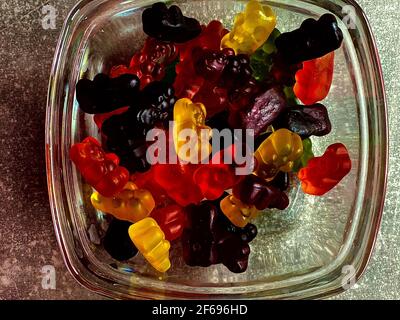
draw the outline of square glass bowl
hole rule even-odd
[[[351,172],[336,188],[323,197],[314,197],[303,194],[294,178],[290,194],[291,204],[284,212],[266,211],[255,222],[260,232],[252,244],[248,270],[242,274],[233,274],[221,265],[204,268],[190,268],[183,263],[179,242],[171,252],[172,268],[165,274],[156,273],[139,255],[125,264],[113,260],[105,251],[101,244],[101,238],[107,227],[107,217],[93,209],[90,203],[91,188],[84,182],[69,158],[69,147],[88,136],[100,137],[91,115],[80,112],[75,96],[75,85],[80,78],[87,77],[91,79],[99,72],[108,72],[113,65],[127,64],[133,54],[143,45],[145,38],[141,23],[141,14],[144,8],[149,6],[155,1],[143,0],[84,0],[74,8],[66,21],[58,44],[50,80],[46,125],[46,152],[49,195],[56,234],[66,265],[77,281],[93,291],[113,298],[192,299],[246,298],[319,298],[344,291],[345,278],[352,270],[357,280],[364,271],[370,256],[380,223],[385,193],[387,169],[387,113],[381,69],[374,40],[367,21],[360,7],[352,0],[275,0],[264,2],[273,7],[278,17],[278,28],[283,32],[298,28],[303,20],[310,17],[316,18],[329,12],[335,15],[344,34],[344,42],[336,54],[334,79],[331,91],[324,103],[328,108],[333,127],[332,134],[322,138],[313,138],[314,152],[320,156],[331,143],[342,142],[348,147],[353,165]],[[170,2],[180,5],[186,15],[192,16],[205,23],[218,18],[227,28],[231,28],[234,16],[245,7],[246,1],[218,0],[189,1]]]

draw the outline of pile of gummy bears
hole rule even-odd
[[[250,222],[265,209],[284,209],[290,205],[287,193],[290,178],[296,173],[306,194],[321,196],[333,188],[351,171],[351,161],[346,147],[339,143],[329,146],[322,156],[314,158],[310,136],[325,136],[332,130],[326,107],[319,103],[329,94],[334,70],[334,51],[341,46],[343,35],[334,16],[327,13],[318,20],[306,19],[297,30],[281,34],[276,28],[276,15],[270,7],[253,0],[248,2],[245,10],[236,16],[232,31],[226,30],[220,21],[213,21],[203,26],[195,19],[184,16],[179,7],[156,3],[144,11],[142,16],[143,28],[148,37],[142,49],[134,55],[128,66],[122,65],[113,67],[109,74],[98,74],[93,80],[82,79],[77,83],[76,95],[81,111],[94,115],[94,120],[102,135],[102,144],[91,136],[71,147],[70,156],[86,182],[95,189],[90,200],[96,209],[113,216],[103,240],[104,247],[113,258],[120,261],[131,259],[139,252],[158,272],[166,272],[170,267],[169,251],[171,243],[180,241],[182,245],[183,259],[187,265],[206,267],[221,263],[234,273],[241,273],[247,269],[250,250],[249,244],[257,235],[257,227]],[[255,137],[254,170],[249,175],[240,176],[235,173],[239,163],[194,163],[182,150],[175,131],[185,129],[201,130],[252,129]],[[173,145],[179,158],[178,163],[150,164],[146,154],[152,143],[146,140],[147,133],[154,128],[169,131],[169,122],[173,120]],[[208,141],[196,144],[198,153],[213,159],[222,159],[225,153],[236,153],[235,143],[222,150],[212,150],[212,145]]]

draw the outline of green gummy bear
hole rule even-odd
[[[294,162],[293,171],[297,173],[302,168],[306,167],[310,159],[314,158],[314,155],[312,149],[312,143],[310,138],[309,138],[302,140],[303,144],[303,155],[299,159]]]
[[[163,83],[168,83],[166,84],[172,85],[174,82],[177,74],[176,73],[176,66],[179,62],[179,56],[178,58],[168,65],[165,70],[165,75],[163,79],[162,80]]]
[[[250,65],[252,69],[254,78],[259,81],[265,81],[270,73],[273,63],[273,55],[278,51],[275,45],[275,41],[277,37],[281,34],[279,30],[275,28],[265,43],[250,56]]]
[[[287,103],[294,106],[298,105],[297,97],[296,96],[293,90],[293,87],[291,87],[285,86],[284,88],[283,86],[283,91],[286,98]]]

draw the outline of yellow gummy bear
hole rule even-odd
[[[299,135],[296,134],[287,129],[279,129],[271,134],[259,147],[256,151],[255,154],[258,164],[255,174],[268,181],[273,180],[275,176],[280,172],[278,171],[288,172],[292,171],[294,162],[302,156],[303,152],[303,145],[302,140]]]
[[[220,206],[221,210],[230,221],[236,226],[242,228],[246,226],[250,221],[258,215],[259,211],[254,206],[250,206],[245,204],[238,199],[232,195],[229,195],[220,202]]]
[[[104,197],[97,192],[94,192],[91,197],[92,204],[96,209],[112,215],[121,220],[129,221],[134,223],[149,216],[155,206],[155,200],[149,191],[143,189],[139,189],[133,182],[128,182],[120,193],[111,198]]]
[[[174,120],[173,133],[173,137],[175,149],[178,156],[181,160],[191,163],[199,163],[210,156],[212,149],[211,145],[209,141],[211,137],[212,129],[205,125],[206,115],[206,107],[201,103],[193,103],[190,99],[184,98],[179,100],[175,103],[173,115]]]
[[[270,35],[276,26],[276,16],[271,7],[265,5],[261,5],[257,0],[253,0],[248,3],[244,12],[239,13],[236,17],[232,31],[224,36],[221,42],[221,48],[233,48],[236,54],[246,54],[250,55],[263,45]]]
[[[148,217],[137,222],[130,226],[128,230],[129,236],[136,247],[144,257],[154,268],[160,272],[165,272],[171,267],[169,256],[170,242],[166,240],[163,232],[155,220]]]

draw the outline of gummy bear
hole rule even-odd
[[[286,128],[302,137],[304,139],[313,136],[324,136],[330,133],[332,128],[327,109],[323,104],[316,104],[309,106],[302,106],[300,105],[287,108],[275,124],[274,127],[279,128]]]
[[[275,177],[273,180],[269,182],[269,184],[281,190],[282,191],[286,191],[289,189],[290,183],[291,177],[290,179],[289,173],[284,172],[280,171]],[[296,172],[295,169],[297,164],[299,160],[296,160],[294,164],[294,166],[293,171]],[[303,142],[303,148],[304,146],[304,140]]]
[[[339,48],[343,40],[343,34],[337,23],[335,16],[331,14],[325,14],[317,20],[311,18],[304,21],[300,27],[300,28],[293,31],[281,34],[275,41],[279,53],[288,64],[295,64],[314,59],[319,58]]]
[[[213,201],[203,201],[197,206],[193,205],[186,208],[188,223],[184,230],[182,238],[182,243],[185,263],[191,266],[200,266],[207,267],[214,264],[223,263],[231,272],[240,273],[246,271],[250,249],[248,245],[257,235],[257,227],[251,224],[247,224],[245,228],[240,228],[233,225],[220,210],[219,205],[220,199]]]
[[[230,221],[236,226],[242,228],[246,226],[250,221],[250,220],[254,218],[258,215],[259,211],[254,205],[246,205],[233,195],[229,195],[220,202],[220,206],[221,210]]]
[[[258,81],[265,81],[271,71],[274,61],[274,57],[277,52],[277,49],[275,43],[276,38],[281,34],[278,29],[274,29],[273,31],[265,43],[250,56],[250,65],[252,69],[253,73],[253,77]]]
[[[326,98],[330,90],[333,78],[334,64],[334,52],[331,52],[321,58],[317,58],[303,63],[303,68],[296,73],[296,83],[293,88],[296,96],[304,105],[312,105]]]
[[[216,207],[210,202],[205,201],[198,205],[193,205],[189,206],[185,209],[187,217],[187,225],[184,230],[182,235],[183,257],[186,264],[190,266],[198,266],[207,267],[211,265],[219,263],[218,250],[217,218],[218,212]]]
[[[173,113],[174,117],[173,137],[176,153],[181,160],[191,163],[198,163],[209,157],[212,150],[211,144],[209,142],[211,135],[211,129],[205,125],[206,114],[206,110],[204,105],[200,103],[192,103],[190,99],[183,98],[176,102]],[[186,140],[190,138],[189,142]]]
[[[88,137],[81,142],[73,145],[70,150],[70,158],[75,164],[85,180],[89,184],[98,192],[105,197],[111,197],[115,195],[123,189],[129,179],[129,173],[126,168],[119,166],[119,158],[114,154],[110,153],[106,154],[101,147],[99,142],[92,137]]]
[[[128,230],[132,223],[116,219],[113,219],[110,223],[103,240],[103,246],[106,251],[110,254],[110,256],[119,261],[124,261],[130,259],[135,256],[138,252],[137,248],[134,245],[129,237]]]
[[[92,193],[91,200],[92,204],[96,209],[112,215],[118,219],[128,221],[134,223],[150,215],[151,211],[155,208],[155,202],[150,192],[144,189],[140,189],[132,182],[128,182],[122,191],[113,197],[108,198],[102,196],[96,192]]]
[[[198,58],[196,54],[201,52],[206,49],[215,50],[220,50],[220,42],[223,36],[228,32],[219,21],[212,21],[206,26],[198,37],[182,45],[178,46],[180,61],[176,67],[176,73],[177,75],[175,79],[174,86],[176,94],[179,98],[187,98],[192,99],[204,83],[204,77],[197,75],[195,68],[196,62]]]
[[[294,163],[303,153],[303,145],[300,136],[286,129],[279,129],[271,134],[260,146],[256,151],[255,154],[258,164],[257,170],[255,172],[258,176],[268,181],[272,181],[279,171],[288,172],[292,171]]]
[[[299,172],[300,169],[306,167],[310,159],[314,158],[314,156],[312,148],[312,144],[311,139],[308,138],[303,140],[303,154],[299,159],[295,161],[293,168],[293,172]]]
[[[246,205],[255,206],[257,210],[263,210],[267,208],[276,208],[280,210],[283,210],[287,208],[289,204],[289,200],[286,194],[277,188],[272,185],[268,184],[265,180],[252,174],[247,176],[238,184],[234,186],[232,190],[234,197],[238,199]]]
[[[234,168],[228,164],[221,163],[219,164],[215,164],[211,163],[206,165],[200,166],[195,172],[193,177],[194,181],[202,191],[205,198],[209,200],[213,200],[217,199],[222,195],[225,190],[229,189],[238,182],[239,178],[235,174]]]
[[[169,257],[170,242],[166,240],[163,232],[157,223],[153,218],[148,217],[141,220],[130,226],[128,232],[131,239],[135,246],[149,263],[159,272],[165,272],[169,269],[171,265]]]
[[[154,174],[155,170],[152,168],[145,172],[137,172],[131,176],[131,181],[135,183],[140,189],[145,189],[149,191],[152,195],[156,203],[157,207],[166,205],[170,203],[171,201],[166,191],[156,182]]]
[[[134,105],[138,98],[140,85],[140,80],[134,75],[127,74],[119,76],[118,78],[110,79],[106,74],[97,74],[93,80],[83,79],[79,80],[76,86],[76,96],[80,109],[86,113],[92,114],[105,113],[113,111],[122,107]]]
[[[259,1],[252,0],[247,5],[245,11],[238,14],[235,18],[234,26],[231,32],[224,36],[221,42],[221,48],[233,48],[237,54],[243,53],[246,54],[251,54],[259,48],[268,38],[276,26],[276,17],[274,12],[269,6],[263,5]]]
[[[176,45],[172,43],[161,42],[153,38],[147,38],[142,49],[132,57],[129,67],[123,66],[117,66],[113,67],[110,73],[110,77],[115,77],[119,75],[127,73],[136,75],[140,80],[142,89],[152,82],[155,81],[162,81],[166,75],[167,70],[170,64],[171,64],[178,58],[178,51]]]
[[[156,164],[152,166],[151,170],[154,170],[154,176],[155,182],[163,188],[167,192],[168,196],[178,204],[184,207],[193,204],[198,204],[204,198],[200,189],[194,182],[193,177],[195,171],[198,167],[197,165],[177,163],[179,164]]]
[[[185,17],[178,6],[173,5],[168,8],[165,4],[166,3],[158,2],[153,4],[151,8],[147,8],[142,15],[143,29],[146,34],[161,41],[169,42],[184,43],[198,36],[201,32],[201,27],[197,19]]]
[[[147,150],[151,142],[146,141],[146,133],[155,126],[162,128],[168,126],[168,121],[172,119],[172,112],[175,101],[174,91],[172,87],[162,82],[153,82],[142,90],[136,107],[129,108],[127,112],[113,116],[102,123],[102,132],[107,138],[106,144],[108,149],[119,156],[123,165],[127,167],[130,172],[146,172],[150,167],[146,157]]]
[[[301,182],[303,191],[307,194],[319,196],[323,195],[336,186],[351,170],[351,160],[348,152],[345,146],[341,143],[337,143],[329,146],[322,157],[315,157],[309,160],[307,166],[299,170],[298,177]]]
[[[239,121],[241,128],[250,129],[254,130],[254,136],[257,137],[267,129],[278,117],[286,108],[286,101],[284,95],[280,89],[276,87],[273,87],[255,98],[255,100],[248,110],[239,112],[239,116],[240,120]],[[238,125],[235,120],[232,121],[232,114],[230,124],[234,127]]]
[[[247,270],[248,264],[248,260],[250,253],[250,248],[248,244],[241,239],[237,237],[230,237],[223,242],[218,246],[220,257],[221,255],[221,261],[231,272],[236,273],[241,273]]]
[[[151,217],[156,220],[160,227],[163,231],[165,235],[166,240],[173,241],[181,237],[185,224],[185,217],[184,210],[180,205],[172,204],[165,207],[157,209],[151,213]]]

